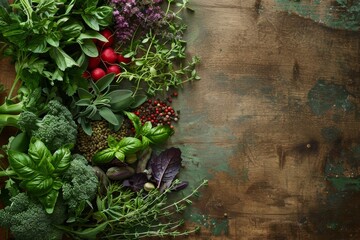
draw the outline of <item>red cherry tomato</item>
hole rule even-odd
[[[101,53],[101,58],[104,62],[111,63],[115,63],[117,61],[118,57],[114,50],[114,49],[109,47],[109,48],[104,49]]]
[[[107,73],[115,73],[116,75],[121,73],[121,70],[119,66],[117,65],[112,65],[107,68]]]
[[[96,81],[105,76],[106,75],[105,71],[101,68],[96,68],[91,71],[91,76],[94,81]]]
[[[105,29],[100,32],[100,34],[101,34],[109,41],[107,42],[98,41],[97,43],[98,45],[105,48],[110,47],[111,47],[114,41],[114,39],[112,31],[108,29]]]

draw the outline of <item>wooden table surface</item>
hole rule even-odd
[[[202,60],[198,70],[202,80],[185,85],[174,105],[180,112],[180,121],[176,126],[176,133],[168,144],[182,149],[185,166],[179,178],[190,181],[192,188],[203,179],[209,179],[209,186],[201,190],[201,195],[186,214],[188,222],[202,227],[200,234],[187,239],[277,239],[360,239],[359,216],[360,182],[357,178],[360,164],[359,111],[360,94],[359,33],[328,27],[321,3],[311,7],[312,1],[300,2],[285,0],[191,0],[191,6],[196,12],[186,15],[188,50],[189,55],[198,55]],[[1,66],[0,82],[7,82],[13,79],[13,71],[5,64]]]

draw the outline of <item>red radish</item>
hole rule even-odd
[[[94,81],[96,81],[105,76],[106,74],[104,70],[100,68],[96,68],[91,71],[91,76]]]
[[[97,57],[91,57],[89,58],[88,69],[91,70],[98,67],[101,61],[100,57],[99,56]]]
[[[127,64],[131,62],[131,59],[129,58],[125,58],[122,54],[118,54],[117,59],[118,57],[118,61],[119,63],[123,63]]]
[[[113,33],[109,29],[105,29],[100,32],[100,34],[101,34],[109,41],[107,42],[98,41],[97,45],[104,47],[104,48],[111,47],[114,41]]]
[[[121,73],[121,70],[119,66],[115,65],[112,65],[108,67],[107,70],[107,74],[110,73],[115,73],[116,75]]]
[[[106,62],[109,63],[115,63],[117,61],[118,57],[114,50],[114,49],[109,47],[109,48],[104,49],[101,53],[101,59]]]

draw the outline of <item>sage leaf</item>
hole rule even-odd
[[[98,110],[98,111],[101,117],[103,118],[111,124],[114,125],[119,125],[119,122],[117,118],[114,113],[110,109],[106,107],[103,107]]]

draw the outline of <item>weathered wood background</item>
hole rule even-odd
[[[359,110],[360,83],[359,74],[359,33],[331,28],[325,25],[324,3],[309,1],[302,3],[283,0],[191,0],[191,6],[196,12],[187,16],[188,29],[187,36],[189,54],[201,56],[202,62],[198,69],[203,80],[190,84],[186,84],[174,104],[177,110],[181,110],[181,118],[170,144],[181,148],[185,164],[181,179],[190,181],[193,187],[203,179],[209,179],[209,186],[203,189],[200,197],[186,214],[188,222],[202,227],[200,234],[188,238],[191,239],[341,239],[360,239],[359,183],[357,179],[360,161]],[[13,71],[7,63],[0,66],[0,81],[5,83],[14,79]]]

